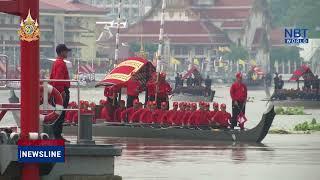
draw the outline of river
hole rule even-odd
[[[156,139],[110,138],[95,137],[96,143],[115,143],[123,146],[123,152],[122,156],[116,158],[115,170],[115,174],[122,176],[126,180],[157,179],[192,180],[196,179],[203,180],[210,180],[214,179],[225,180],[237,179],[238,180],[299,180],[303,179],[310,180],[320,180],[320,134],[280,135],[268,134],[262,144],[239,144],[199,141],[164,140]],[[266,97],[264,91],[249,91],[249,96],[253,98],[253,102],[248,102],[246,114],[250,121],[245,125],[249,128],[254,127],[259,121],[263,113],[266,109],[266,101],[260,101]],[[296,116],[276,116],[272,128],[280,128],[289,130],[293,128],[295,124],[305,121],[309,121],[313,118],[320,120],[320,113],[318,109],[305,110],[310,115]],[[98,102],[103,98],[103,89],[81,89],[80,99]],[[228,86],[221,85],[216,88],[216,96],[225,98],[217,98],[216,101],[226,103],[230,112],[230,99],[228,95]],[[13,120],[8,115],[0,124],[0,126],[8,126],[14,124]],[[6,102],[10,91],[0,90],[0,97],[1,102]],[[71,99],[76,100],[76,92],[73,88]],[[68,137],[74,142],[76,137]]]

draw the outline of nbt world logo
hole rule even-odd
[[[292,28],[285,28],[285,32],[284,30],[285,36],[285,44],[307,44],[309,40],[308,41],[307,33],[308,29]]]

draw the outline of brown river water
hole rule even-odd
[[[193,141],[146,139],[122,138],[112,138],[96,137],[94,138],[98,144],[107,143],[112,143],[117,144],[123,147],[123,152],[122,156],[116,158],[115,165],[115,174],[122,176],[126,180],[158,179],[181,180],[210,180],[214,179],[225,180],[303,180],[320,180],[320,134],[278,135],[268,134],[262,144],[239,144],[205,141]],[[246,112],[249,122],[246,124],[247,128],[252,128],[260,121],[262,114],[266,109],[266,102],[261,100],[265,98],[265,92],[262,90],[258,91],[249,91],[249,96],[253,98],[253,102],[248,103]],[[320,112],[318,108],[304,111],[311,115],[295,116],[276,116],[272,128],[280,128],[291,130],[295,124],[315,118],[320,122]],[[98,102],[103,98],[103,89],[81,89],[81,99]],[[220,86],[216,88],[216,96],[226,98],[217,98],[216,101],[226,103],[230,111],[229,87],[224,86]],[[0,127],[13,125],[14,123],[10,115],[0,122]],[[0,102],[7,102],[9,91],[0,90]],[[76,92],[73,88],[71,92],[71,99],[76,101]],[[74,141],[76,137],[67,137]]]

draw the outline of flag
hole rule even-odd
[[[257,66],[257,65],[256,61],[252,59],[250,62],[251,65],[256,66]]]
[[[238,63],[239,65],[243,65],[243,67],[246,63],[244,60],[240,59],[239,58]]]
[[[225,52],[231,52],[231,49],[230,48],[226,46],[227,47],[224,47]]]
[[[199,65],[200,65],[200,63],[198,59],[196,57],[194,60],[194,64]]]
[[[177,59],[173,57],[171,57],[170,62],[171,64],[178,65],[182,63]]]

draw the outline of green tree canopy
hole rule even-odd
[[[244,48],[240,46],[232,45],[230,47],[231,52],[225,54],[224,57],[226,59],[233,60],[231,61],[236,61],[240,59],[248,59],[249,55],[248,51]]]
[[[272,21],[272,25],[278,27],[286,27],[309,28],[309,34],[308,32],[310,38],[320,38],[320,32],[315,29],[320,26],[320,0],[269,0],[269,2],[271,9]]]
[[[292,46],[293,47],[288,47],[272,48],[271,52],[270,53],[270,59],[273,63],[276,60],[281,61],[285,61],[289,60],[294,61],[299,61],[301,60],[299,52],[299,48]]]

